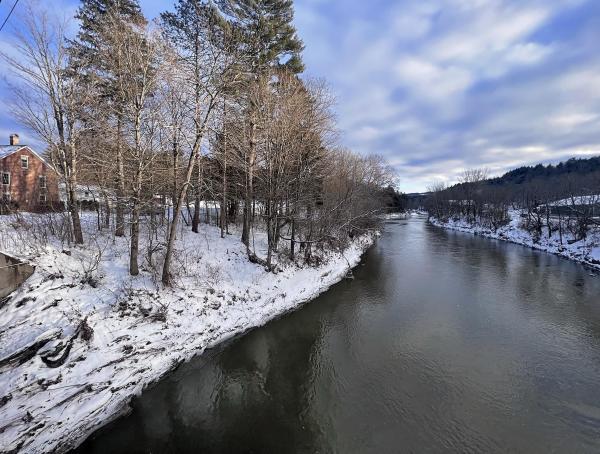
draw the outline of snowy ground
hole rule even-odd
[[[409,218],[410,217],[410,213],[406,212],[401,212],[399,213],[390,213],[383,215],[382,214],[382,219],[387,220],[404,220]]]
[[[93,431],[126,411],[129,400],[182,362],[210,347],[254,327],[259,326],[313,298],[346,276],[349,268],[357,265],[363,253],[374,240],[370,235],[359,238],[343,253],[327,253],[323,264],[317,268],[301,268],[293,264],[281,264],[278,274],[269,273],[259,266],[249,263],[237,234],[221,240],[217,228],[204,226],[198,236],[186,231],[180,235],[175,265],[179,272],[176,288],[163,290],[147,262],[140,276],[132,280],[127,273],[127,243],[125,239],[115,241],[108,236],[89,243],[85,248],[71,248],[63,252],[64,246],[32,234],[19,233],[5,217],[0,222],[0,249],[34,262],[37,267],[35,274],[8,300],[0,304],[0,450],[33,453],[53,451],[61,452],[75,446]],[[53,368],[43,362],[41,357],[66,344],[71,337],[73,342],[66,364]],[[44,345],[32,357],[19,363],[9,358],[37,343]],[[258,234],[254,240],[260,253],[266,239]],[[87,340],[90,333],[81,322],[84,318],[93,332],[91,339]],[[22,240],[29,238],[29,246],[24,249]],[[93,229],[93,219],[87,219],[89,229]],[[95,270],[99,250],[102,254]]]
[[[507,241],[515,243],[562,256],[600,270],[600,232],[592,232],[587,239],[568,244],[574,239],[567,234],[563,234],[563,241],[561,245],[558,233],[554,233],[551,238],[547,237],[545,227],[543,236],[536,242],[531,234],[520,227],[521,221],[519,210],[510,211],[511,221],[508,225],[500,228],[495,232],[491,229],[469,223],[464,220],[449,219],[447,223],[431,217],[430,222],[435,225],[441,227]]]

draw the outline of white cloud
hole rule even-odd
[[[403,57],[395,63],[394,68],[399,80],[408,87],[416,91],[421,97],[439,101],[451,96],[461,94],[470,87],[473,82],[473,78],[468,69],[457,66],[439,66],[434,63],[415,57]]]
[[[363,126],[357,130],[354,134],[354,139],[361,141],[369,141],[373,139],[377,138],[381,136],[381,131],[377,128],[370,126]]]
[[[595,48],[600,32],[593,24],[585,26],[585,12],[580,16],[581,28],[556,35],[550,31],[540,40],[538,32],[569,12],[574,7],[589,8],[595,2],[583,0],[403,0],[396,1],[376,0],[371,4],[353,0],[341,3],[312,0],[297,0],[297,25],[307,45],[305,57],[310,73],[322,75],[331,81],[339,101],[338,111],[344,144],[363,153],[383,153],[398,168],[405,190],[423,190],[434,178],[452,180],[465,167],[486,166],[500,172],[511,166],[600,151],[600,57]]]
[[[405,191],[422,190],[435,179],[453,181],[464,167],[486,166],[499,173],[514,166],[600,152],[600,56],[597,52],[600,30],[585,18],[600,13],[596,0],[362,0],[295,0],[296,24],[306,45],[305,58],[308,75],[325,77],[331,84],[338,100],[337,111],[343,144],[363,153],[382,153],[398,168]],[[541,39],[538,32],[577,7],[581,8],[580,16],[568,23],[574,28],[555,35],[551,29]],[[168,7],[163,0],[140,0],[147,14],[154,16]],[[79,4],[77,0],[57,0],[71,15]],[[13,126],[4,113],[4,130],[12,130]]]
[[[565,128],[571,130],[576,127],[599,119],[599,115],[594,113],[572,112],[574,113],[569,113],[561,114],[554,116],[548,119],[548,123],[557,127],[561,128]]]

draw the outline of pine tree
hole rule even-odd
[[[76,17],[81,23],[79,31],[75,40],[69,42],[70,66],[70,72],[83,76],[89,87],[97,91],[97,97],[106,105],[111,105],[115,115],[117,130],[115,157],[117,179],[116,184],[117,202],[115,235],[121,237],[125,235],[124,209],[125,185],[124,165],[122,154],[122,146],[120,137],[122,124],[120,112],[122,101],[118,99],[114,82],[117,77],[111,73],[111,62],[102,56],[102,49],[106,36],[106,30],[116,21],[143,27],[147,22],[141,11],[138,0],[83,0],[77,12]],[[90,131],[91,136],[98,133],[95,129],[102,129],[91,126]],[[96,115],[92,111],[91,118]]]
[[[122,21],[138,25],[144,25],[146,20],[141,11],[138,0],[82,0],[81,5],[77,12],[76,17],[81,23],[80,29],[75,40],[70,43],[71,54],[76,62],[85,62],[86,65],[102,65],[101,59],[93,58],[98,55],[100,42],[102,40],[101,31],[107,20],[111,20],[111,15],[117,15]]]
[[[219,3],[224,13],[230,17],[240,36],[244,52],[249,57],[251,66],[250,72],[254,74],[261,74],[275,67],[284,68],[293,73],[297,74],[303,72],[304,68],[301,57],[304,46],[293,24],[294,13],[292,0],[221,0]]]
[[[197,57],[203,46],[223,44],[224,33],[227,31],[228,25],[220,12],[212,2],[205,0],[177,0],[174,12],[164,12],[160,15],[165,34],[170,41],[177,47],[183,50],[192,57]]]
[[[292,0],[219,0],[219,7],[230,20],[240,48],[239,52],[244,56],[244,61],[248,75],[248,93],[261,92],[261,87],[268,83],[269,73],[279,70],[285,70],[295,74],[301,73],[304,69],[301,57],[301,53],[304,47],[293,24],[294,13]],[[257,156],[256,143],[257,113],[260,108],[252,100],[251,94],[245,102],[250,133],[247,158],[246,192],[243,216],[242,242],[246,245],[249,257],[255,259],[254,254],[250,252],[251,205],[254,197],[254,178]]]

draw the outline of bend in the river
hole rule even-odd
[[[134,402],[133,412],[90,439],[79,450],[86,453],[207,452],[307,453],[460,452],[600,452],[600,279],[581,266],[560,258],[516,245],[436,228],[419,219],[389,223],[380,240],[365,256],[352,281],[344,281],[305,307],[184,365]]]

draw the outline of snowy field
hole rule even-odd
[[[546,227],[542,236],[536,243],[533,235],[520,227],[521,220],[519,211],[514,210],[509,212],[511,219],[510,223],[500,228],[495,232],[491,229],[478,225],[474,225],[463,220],[457,220],[449,219],[446,223],[431,217],[430,222],[434,225],[445,228],[511,242],[562,256],[600,270],[600,232],[593,232],[584,240],[573,242],[574,238],[567,233],[563,234],[563,244],[560,243],[559,235],[555,232],[551,238],[547,238]]]
[[[0,451],[16,450],[28,453],[61,452],[75,446],[93,431],[127,411],[129,400],[181,363],[215,345],[296,308],[343,279],[375,239],[371,234],[360,237],[343,253],[325,253],[320,267],[312,268],[282,262],[276,275],[248,262],[238,234],[221,239],[219,229],[203,225],[200,235],[182,230],[178,239],[175,266],[178,276],[174,289],[163,289],[157,282],[157,273],[143,256],[149,235],[140,249],[141,276],[134,278],[128,277],[128,245],[126,239],[114,239],[109,235],[88,241],[84,248],[72,248],[11,225],[12,218],[5,217],[0,220],[0,249],[32,262],[37,267],[34,275],[7,300],[0,303]],[[266,239],[262,234],[254,238],[258,253],[265,248]],[[69,355],[63,366],[55,367],[61,356],[67,350]],[[94,218],[86,218],[87,230],[93,231]]]

